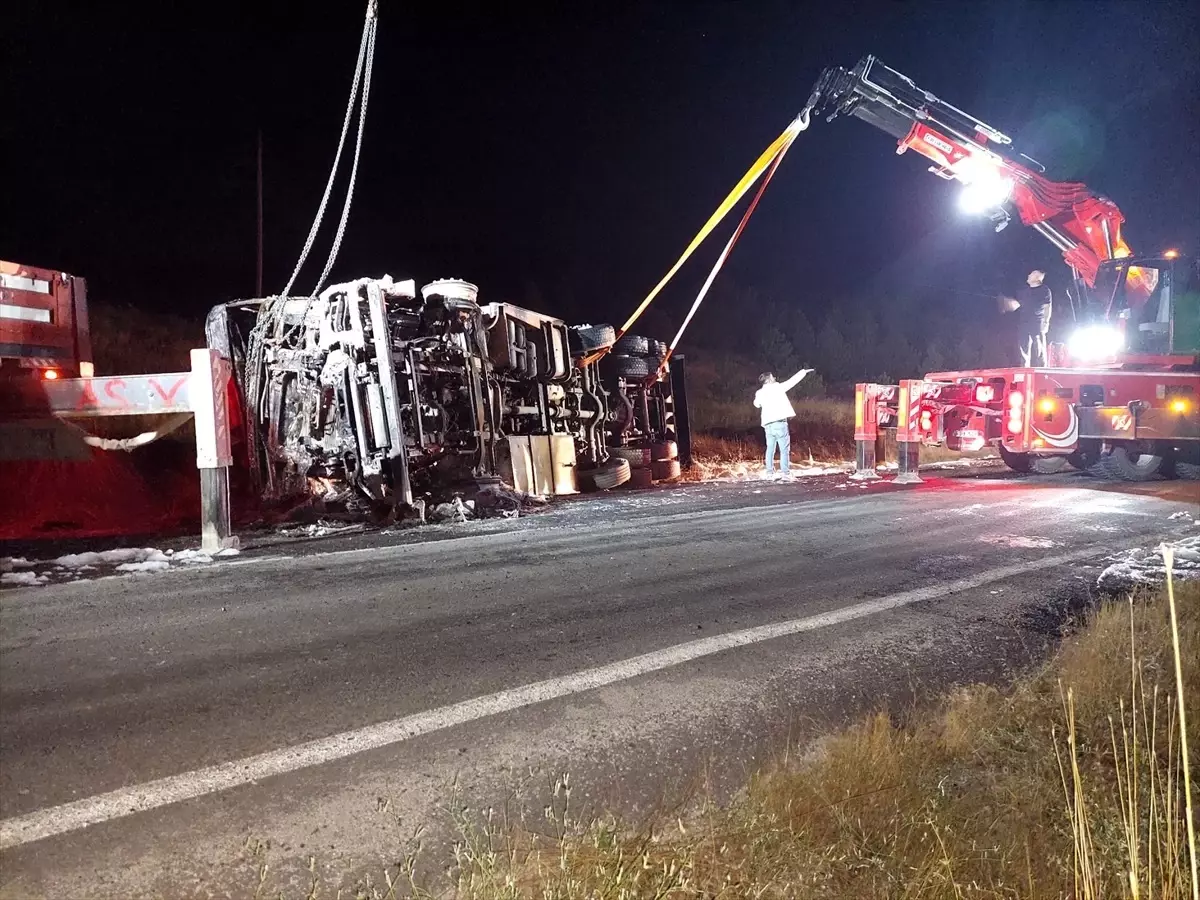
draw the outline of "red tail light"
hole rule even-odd
[[[1015,410],[1023,406],[1025,398],[1023,392],[1018,389],[1010,392],[1008,396],[1008,404]]]
[[[919,426],[920,424],[920,429],[927,432],[932,430],[932,415],[930,411],[926,410],[921,412]]]
[[[59,377],[59,371],[52,369],[47,369],[42,371],[42,376],[44,380],[57,380]]]

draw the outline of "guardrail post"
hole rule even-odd
[[[874,385],[860,383],[856,385],[855,398],[855,420],[856,470],[849,478],[858,481],[877,480],[879,476],[876,470],[877,462],[876,444],[878,435],[877,393],[873,390]]]
[[[191,356],[190,396],[195,420],[197,455],[201,492],[201,548],[203,552],[212,553],[238,546],[238,538],[232,534],[229,476],[232,454],[228,407],[228,381],[231,376],[230,365],[215,349],[192,349]]]
[[[921,436],[919,428],[920,407],[924,391],[924,380],[903,380],[900,382],[897,409],[897,436],[898,474],[894,480],[895,484],[915,484],[923,481],[919,474]]]

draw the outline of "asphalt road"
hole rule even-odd
[[[1196,486],[1124,492],[1065,477],[1038,481],[986,476],[939,478],[915,488],[857,487],[838,477],[788,485],[693,486],[564,504],[530,518],[305,542],[267,542],[233,560],[201,569],[0,591],[0,897],[242,896],[254,893],[256,864],[270,861],[272,885],[303,890],[310,854],[328,885],[346,884],[400,856],[406,835],[422,822],[444,837],[454,782],[471,803],[501,800],[538,811],[554,773],[571,772],[577,806],[640,811],[695,789],[723,792],[778,749],[874,708],[903,709],[947,684],[1000,677],[1042,655],[1070,608],[1086,602],[1107,553],[1187,533],[1192,523],[1168,517],[1180,509],[1196,510]]]

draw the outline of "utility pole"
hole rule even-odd
[[[261,298],[263,294],[263,167],[263,150],[262,131],[259,127],[257,134],[257,239],[256,290],[255,296]]]

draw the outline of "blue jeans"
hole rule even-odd
[[[790,453],[790,434],[787,419],[775,422],[767,423],[764,427],[766,439],[766,451],[765,462],[767,474],[772,474],[774,470],[774,459],[777,447],[780,454],[780,468],[782,473],[786,475],[789,471]]]

